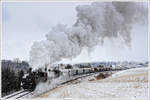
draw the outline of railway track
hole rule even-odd
[[[87,77],[96,73],[91,73],[89,74],[77,77],[73,79],[71,79],[67,81],[61,83],[60,85],[62,85],[73,81],[81,78]]]
[[[18,99],[23,97],[31,93],[33,91],[21,90],[19,91],[18,91],[14,93],[4,97],[1,99]]]
[[[21,98],[31,93],[32,93],[32,91],[28,91],[28,92],[17,97],[15,98],[17,99]]]

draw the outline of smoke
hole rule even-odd
[[[131,45],[131,28],[132,30],[134,24],[137,23],[143,23],[147,22],[148,17],[147,12],[148,7],[147,7],[146,3],[138,2],[102,2],[104,3],[99,2],[95,2],[90,5],[84,5],[80,6],[80,5],[76,7],[77,15],[77,20],[75,24],[71,27],[67,27],[67,25],[65,25],[59,24],[52,28],[52,30],[47,34],[46,35],[46,40],[35,42],[34,43],[31,49],[30,54],[30,65],[35,68],[41,67],[45,65],[46,64],[52,64],[58,61],[61,61],[63,57],[64,58],[73,58],[79,55],[84,47],[88,48],[92,52],[92,48],[100,43],[103,44],[104,41],[105,43],[105,38],[119,38],[117,37],[123,38],[125,44],[130,47]]]
[[[37,86],[33,94],[33,96],[37,96],[38,95],[43,94],[43,93],[55,88],[60,85],[63,85],[61,84],[72,79],[73,79],[77,77],[72,77],[70,76],[69,78],[68,73],[62,73],[64,74],[57,78],[51,78],[49,79],[45,82],[40,82]]]

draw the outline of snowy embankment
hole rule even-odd
[[[139,82],[148,82],[148,67],[144,68],[138,68],[130,69],[118,72],[118,73],[113,74],[111,79],[109,77],[107,80],[109,80],[110,79],[110,81],[112,80],[123,81],[127,82],[125,81],[129,82],[127,81]]]
[[[94,74],[93,73],[89,73],[89,74],[82,75],[70,76],[70,77],[66,74],[63,75],[58,78],[50,79],[49,78],[47,82],[38,84],[34,92],[29,95],[28,95],[23,98],[29,98],[36,97],[49,91],[51,91],[60,86],[63,84],[66,85],[68,85],[68,83],[65,83],[65,82],[77,79],[78,78],[90,75]]]
[[[94,76],[93,79],[95,79],[91,81],[90,82],[88,78],[85,79],[81,82],[80,83],[67,85],[61,86],[57,88],[42,95],[41,95],[37,97],[61,98],[136,98],[141,99],[148,98],[148,68],[134,68],[136,69],[131,69],[123,71],[121,71],[107,78],[99,80],[96,80]],[[91,77],[89,77],[90,79],[91,80]]]

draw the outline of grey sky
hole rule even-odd
[[[54,2],[36,3],[32,2],[28,3],[14,3],[9,2],[7,3],[3,3],[2,9],[3,13],[2,18],[3,16],[2,31],[2,59],[12,59],[17,57],[23,60],[29,60],[29,53],[31,46],[34,41],[39,41],[44,39],[46,34],[49,32],[52,27],[59,23],[64,24],[70,26],[74,24],[76,19],[76,14],[75,7],[78,5],[91,4],[88,2]],[[125,60],[130,61],[146,61],[148,58],[148,28],[146,25],[141,27],[141,26],[136,25],[132,31],[132,47],[130,48],[125,45],[122,45],[122,43],[117,41],[118,40],[109,40],[102,45],[97,46],[94,51],[92,51],[90,55],[88,54],[86,50],[83,51],[81,55],[71,61],[71,62],[75,62],[96,61],[121,61]],[[68,60],[63,60],[66,61]]]

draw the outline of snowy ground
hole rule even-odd
[[[46,97],[53,98],[130,98],[147,99],[148,97],[148,68],[134,68],[136,69],[131,69],[123,71],[116,73],[109,77],[105,79],[100,80],[96,80],[94,76],[91,77],[91,76],[81,80],[81,79],[77,81],[73,84],[65,85],[61,86],[50,91],[39,96],[37,97],[46,98]],[[35,98],[38,96],[34,97]],[[92,79],[93,77],[93,81]]]

